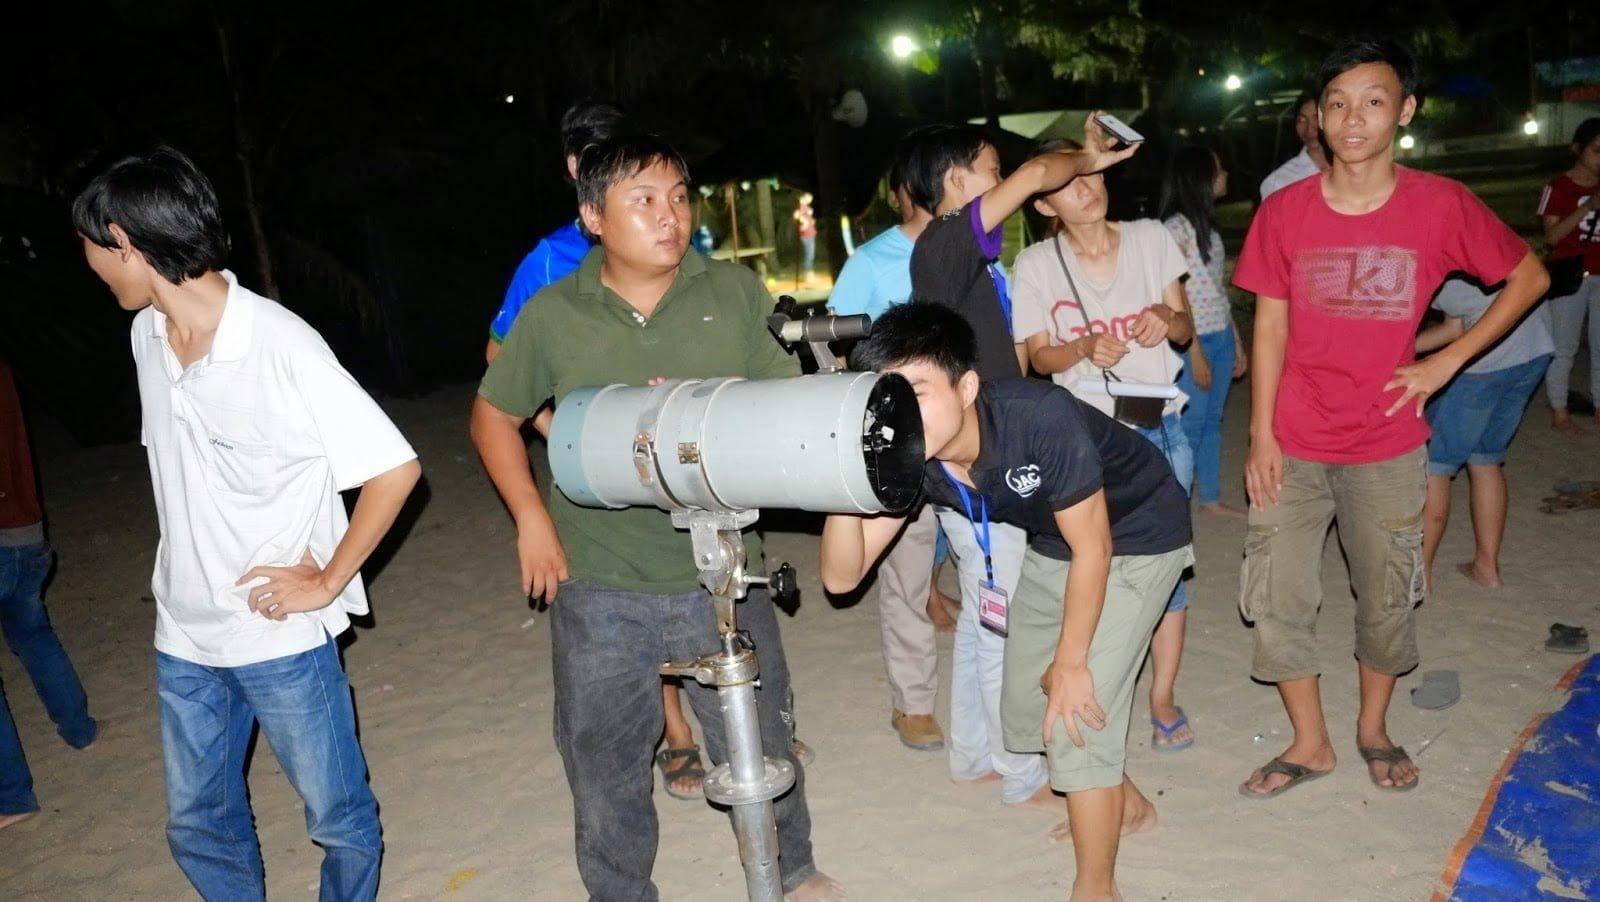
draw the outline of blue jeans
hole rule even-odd
[[[1135,430],[1158,447],[1171,467],[1179,483],[1187,494],[1190,490],[1194,469],[1194,456],[1181,426],[1179,416],[1175,414],[1165,414],[1160,427],[1147,429],[1139,428]],[[1184,610],[1189,604],[1185,580],[1180,579],[1170,599],[1166,609],[1168,613]]]
[[[1220,471],[1221,427],[1225,406],[1232,382],[1231,376],[1236,357],[1235,336],[1231,327],[1218,331],[1199,335],[1197,339],[1212,371],[1213,377],[1211,388],[1204,390],[1195,385],[1191,372],[1189,352],[1184,353],[1185,367],[1178,380],[1178,387],[1190,398],[1181,418],[1182,426],[1193,453],[1194,462],[1193,473],[1194,493],[1202,505],[1220,503]]]
[[[1432,432],[1428,445],[1428,471],[1430,475],[1454,477],[1464,465],[1492,466],[1504,463],[1509,445],[1520,424],[1529,401],[1551,363],[1552,355],[1546,354],[1520,364],[1484,373],[1461,373],[1425,409]]]
[[[320,900],[370,900],[376,897],[382,848],[376,801],[367,782],[366,764],[358,742],[350,688],[331,637],[319,649],[240,667],[207,667],[157,652],[157,677],[168,805],[167,838],[174,858],[200,895],[206,900],[261,900],[265,898],[263,867],[247,795],[245,758],[256,723],[304,803],[309,836],[324,849]]]
[[[591,900],[649,902],[660,897],[651,879],[659,833],[650,763],[664,723],[659,667],[663,662],[691,660],[719,648],[712,598],[703,588],[677,594],[647,594],[576,579],[561,583],[559,601],[551,607],[552,674],[555,694],[555,743],[561,755],[574,804],[575,848],[579,873]],[[792,891],[816,872],[810,838],[811,824],[805,794],[805,775],[794,757],[792,739],[793,710],[789,676],[773,605],[766,590],[755,587],[737,607],[737,626],[748,634],[757,655],[761,675],[755,694],[764,755],[789,761],[797,773],[794,788],[773,801],[783,890]],[[683,687],[702,729],[704,744],[713,765],[727,761],[727,743],[718,691],[686,678]]]
[[[60,736],[70,745],[79,749],[93,742],[98,726],[87,712],[87,699],[79,678],[51,626],[40,594],[54,558],[49,546],[42,542],[24,546],[0,546],[0,629],[10,650],[19,657]],[[31,776],[5,697],[0,693],[0,814],[18,814],[39,810]]]

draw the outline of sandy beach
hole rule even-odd
[[[1472,553],[1463,476],[1431,599],[1418,613],[1423,666],[1400,683],[1389,725],[1423,770],[1421,787],[1407,794],[1382,794],[1371,785],[1354,749],[1353,605],[1336,541],[1326,546],[1320,644],[1325,699],[1340,760],[1335,774],[1270,802],[1240,798],[1238,782],[1287,744],[1288,727],[1274,690],[1248,680],[1251,634],[1235,609],[1243,522],[1202,517],[1196,524],[1198,562],[1179,695],[1199,735],[1192,750],[1166,757],[1151,752],[1142,688],[1127,769],[1159,807],[1159,828],[1124,843],[1117,873],[1127,899],[1424,899],[1435,889],[1449,849],[1463,834],[1510,745],[1535,712],[1550,709],[1553,684],[1575,661],[1541,649],[1551,621],[1600,626],[1600,511],[1543,515],[1537,502],[1558,478],[1600,479],[1600,437],[1575,442],[1550,432],[1542,402],[1535,402],[1506,466],[1513,493],[1500,591],[1478,589],[1453,570]],[[552,738],[548,619],[518,599],[512,530],[465,434],[470,385],[384,404],[420,453],[427,478],[398,532],[368,567],[374,614],[344,651],[388,847],[381,894],[390,899],[582,899],[573,857],[570,798]],[[167,850],[148,582],[157,535],[145,456],[138,443],[82,450],[45,419],[35,423],[35,444],[59,570],[46,596],[54,622],[86,685],[103,737],[90,751],[74,752],[57,738],[15,657],[0,654],[0,673],[29,757],[43,813],[0,834],[0,899],[162,900],[194,897]],[[781,619],[796,689],[800,736],[817,751],[808,782],[818,864],[863,900],[1063,899],[1073,877],[1070,847],[1050,845],[1045,832],[1060,818],[1002,808],[995,788],[951,785],[943,753],[910,752],[891,732],[874,591],[850,605],[826,599],[817,583],[815,535],[797,529],[769,533],[769,559],[791,561],[803,575],[797,615]],[[677,801],[657,791],[663,837],[654,875],[665,899],[741,900],[742,876],[725,817],[704,804]],[[258,744],[249,779],[272,898],[314,898],[321,852],[306,840],[302,809],[264,742]],[[1406,693],[1426,669],[1459,670],[1464,697],[1447,711],[1417,710]],[[1234,391],[1224,455],[1231,500],[1239,503],[1247,392]],[[948,636],[940,679],[948,687]]]

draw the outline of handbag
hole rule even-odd
[[[1102,368],[1102,377],[1105,381],[1107,393],[1113,397],[1113,417],[1125,425],[1136,428],[1153,429],[1160,427],[1167,400],[1161,398],[1125,396],[1114,392],[1111,387],[1111,380],[1122,381],[1110,368]],[[1057,236],[1051,241],[1059,263],[1075,299],[1086,329],[1086,334],[1094,332],[1084,306],[1084,296],[1077,288],[1073,277],[1061,251],[1061,236]]]
[[[1545,296],[1549,298],[1562,298],[1576,294],[1580,289],[1585,276],[1584,259],[1581,254],[1573,257],[1546,259],[1545,264],[1550,280],[1550,284]]]

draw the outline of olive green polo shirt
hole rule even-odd
[[[589,252],[576,272],[540,290],[523,309],[481,383],[478,393],[496,408],[517,417],[530,417],[552,397],[557,405],[573,389],[611,384],[644,385],[654,378],[697,378],[736,376],[754,379],[799,376],[799,364],[768,331],[765,320],[774,303],[754,271],[733,263],[711,260],[692,250],[683,259],[676,278],[648,319],[600,281],[604,250],[598,246]],[[674,529],[666,512],[649,506],[615,510],[585,508],[572,503],[558,489],[551,492],[550,511],[566,553],[571,576],[626,590],[667,593],[692,591],[699,583],[688,532]],[[761,543],[752,529],[745,540],[752,572],[761,572]]]

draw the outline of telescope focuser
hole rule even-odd
[[[769,328],[787,348],[803,343],[807,346],[820,374],[837,372],[843,369],[829,347],[829,341],[855,340],[866,337],[870,332],[870,318],[864,314],[842,316],[827,314],[817,315],[814,307],[802,308],[792,296],[785,295],[779,299],[768,319]]]

